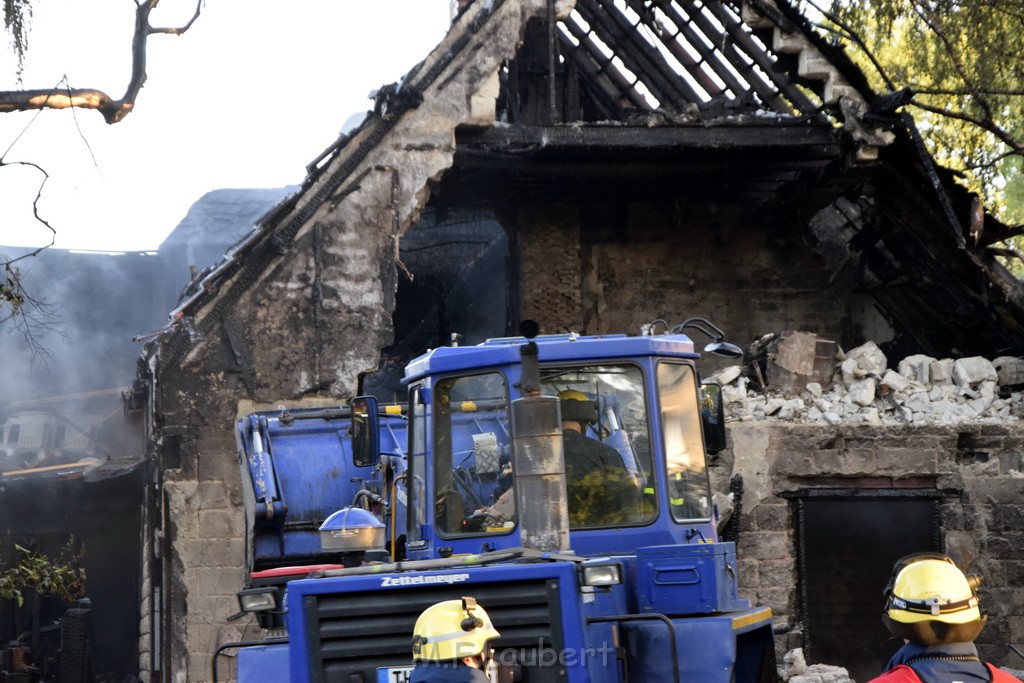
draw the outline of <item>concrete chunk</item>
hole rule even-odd
[[[730,384],[742,374],[743,370],[742,366],[736,365],[732,365],[721,369],[709,377],[709,381],[717,381],[724,386]]]
[[[864,373],[881,377],[887,369],[888,362],[884,354],[874,342],[866,342],[866,343],[851,350],[846,355],[847,359],[855,359],[858,366]]]
[[[752,350],[752,355],[763,362],[765,370],[765,378],[769,386],[778,390],[795,392],[802,391],[808,383],[813,382],[824,385],[830,383],[835,369],[835,360],[837,344],[833,341],[822,338],[812,333],[796,331],[786,331],[776,335],[772,335],[757,342]]]
[[[900,361],[898,365],[898,370],[901,375],[909,379],[922,384],[928,384],[931,380],[931,365],[936,362],[936,359],[926,355],[920,354],[916,354],[907,357]]]
[[[896,372],[888,369],[882,379],[882,384],[897,392],[902,392],[906,391],[910,384],[913,377],[909,378],[901,372]]]
[[[856,359],[848,358],[842,362],[840,367],[841,371],[843,384],[848,387],[852,385],[856,382],[865,377],[865,373],[860,368]]]
[[[1024,358],[1004,356],[996,358],[992,363],[997,372],[999,386],[1010,387],[1024,385]]]
[[[953,380],[956,385],[962,387],[975,387],[985,381],[997,381],[998,377],[996,369],[992,362],[985,358],[978,356],[958,359],[953,363]]]
[[[870,405],[874,401],[876,388],[876,381],[872,378],[867,378],[851,385],[849,392],[849,397],[852,402],[862,407]]]
[[[948,385],[952,384],[952,379],[953,359],[943,359],[933,362],[930,366],[930,371],[931,383],[934,385]]]

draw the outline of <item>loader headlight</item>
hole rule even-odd
[[[265,587],[261,588],[254,588],[242,590],[237,593],[239,605],[242,612],[263,612],[277,609],[276,599],[275,595],[276,589],[272,587]]]
[[[601,565],[584,566],[582,569],[582,584],[586,586],[607,586],[621,584],[621,569],[619,564],[607,564]]]

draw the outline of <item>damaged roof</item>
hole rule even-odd
[[[447,189],[492,187],[521,192],[594,192],[579,179],[608,183],[619,191],[646,191],[667,179],[697,194],[778,207],[799,198],[807,229],[834,280],[873,294],[890,323],[917,349],[935,356],[1024,355],[1024,287],[996,260],[993,245],[1017,232],[985,213],[978,200],[931,160],[900,93],[877,94],[841,48],[826,42],[803,16],[783,0],[492,0],[470,4],[438,47],[399,82],[380,89],[368,118],[311,162],[302,188],[261,219],[215,269],[192,282],[164,333],[175,332],[170,347],[179,357],[253,278],[289,245],[303,225],[325,204],[339,205],[367,170],[378,147],[450,83],[461,78],[476,95],[468,110],[453,117],[452,169],[442,169]],[[415,220],[430,194],[427,180],[397,203],[396,223],[403,231]],[[444,143],[425,139],[419,147],[405,140],[406,153],[444,148]],[[488,176],[504,178],[504,183],[478,183]]]

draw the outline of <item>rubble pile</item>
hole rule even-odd
[[[1018,357],[938,359],[923,355],[912,355],[899,362],[897,369],[887,368],[887,359],[876,344],[870,342],[844,353],[837,349],[831,382],[808,381],[762,387],[758,379],[766,375],[751,363],[724,368],[709,378],[722,383],[727,420],[772,420],[799,423],[936,424],[955,424],[968,421],[997,423],[1016,422],[1024,417],[1024,359]]]
[[[784,654],[782,666],[778,669],[779,679],[788,683],[854,683],[846,669],[842,667],[824,664],[807,665],[802,648],[797,648]]]

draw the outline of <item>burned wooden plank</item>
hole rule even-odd
[[[555,151],[573,148],[600,151],[619,148],[635,151],[692,149],[731,149],[752,148],[775,151],[790,148],[800,148],[820,158],[835,158],[844,151],[840,137],[833,126],[791,117],[767,120],[762,117],[737,118],[713,126],[705,124],[652,126],[640,125],[584,125],[549,127],[531,126],[504,126],[481,129],[461,128],[456,131],[458,147],[487,147],[515,153],[522,151]]]

